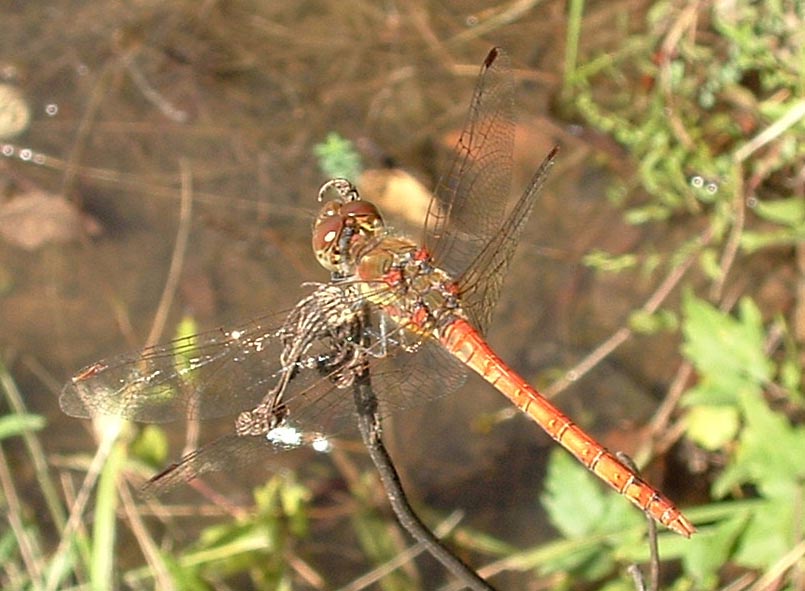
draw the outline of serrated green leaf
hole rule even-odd
[[[735,403],[740,392],[758,393],[771,378],[774,369],[764,352],[764,331],[759,311],[750,298],[743,298],[739,306],[739,319],[724,313],[688,292],[683,299],[684,320],[683,325],[684,343],[682,349],[685,356],[693,363],[700,375],[699,392],[706,389],[708,394],[717,398],[719,403]],[[690,398],[686,396],[685,404],[691,404]]]
[[[771,410],[760,395],[743,394],[740,399],[742,415],[745,423],[739,439],[737,451],[733,460],[713,485],[713,495],[720,497],[733,487],[747,483],[755,485],[765,498],[776,498],[779,502],[793,505],[799,490],[801,480],[805,479],[805,435],[805,428],[792,426],[786,417]]]
[[[582,540],[594,536],[619,532],[638,526],[642,517],[627,500],[604,487],[601,482],[564,450],[558,448],[552,451],[548,466],[544,492],[541,499],[552,523],[568,538]],[[607,575],[616,565],[613,551],[602,551],[600,546],[583,545],[573,552],[554,558],[549,565],[539,569],[543,574],[571,571],[587,580],[596,580]]]
[[[356,179],[360,176],[362,169],[361,157],[351,141],[334,132],[330,132],[324,141],[315,145],[313,151],[318,160],[319,166],[326,177],[341,177],[351,179]]]
[[[549,460],[542,502],[552,523],[566,537],[578,537],[597,531],[606,511],[606,506],[601,489],[586,470],[579,466],[577,461],[564,450],[554,449]]]

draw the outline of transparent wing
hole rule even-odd
[[[60,404],[64,412],[72,416],[85,418],[98,415],[114,415],[141,422],[164,423],[182,418],[207,419],[229,415],[255,407],[286,372],[302,374],[295,381],[298,388],[323,378],[306,367],[326,362],[329,356],[337,353],[337,345],[329,335],[333,315],[345,313],[353,303],[350,294],[330,285],[327,290],[321,286],[292,310],[260,318],[228,330],[214,330],[144,349],[140,352],[113,357],[87,367],[66,384],[61,393]],[[288,360],[287,348],[295,339],[302,339],[305,345],[304,354]],[[324,293],[332,295],[328,300],[314,296]]]
[[[392,324],[380,309],[372,309],[365,331],[367,346],[361,346],[342,329],[354,319],[354,311],[363,307],[363,301],[347,286],[322,285],[289,313],[265,317],[228,331],[211,331],[101,362],[84,369],[64,388],[60,400],[62,408],[71,415],[82,417],[110,414],[145,422],[165,422],[186,416],[204,419],[240,413],[277,419],[276,424],[267,423],[251,432],[234,432],[194,451],[153,479],[145,492],[159,494],[175,485],[214,470],[229,469],[265,459],[268,455],[347,431],[354,423],[354,403],[350,387],[354,369],[365,364],[369,366],[382,416],[454,390],[463,382],[464,367],[434,342]]]
[[[497,232],[485,246],[459,279],[459,284],[464,308],[474,326],[483,334],[487,329],[511,260],[536,200],[558,153],[558,147],[554,147],[545,158],[523,194]]]
[[[349,433],[355,429],[353,392],[349,386],[339,388],[324,380],[320,380],[310,388],[290,391],[287,402],[289,411],[284,436],[275,438],[265,435],[225,435],[191,452],[150,480],[143,489],[147,495],[161,495],[188,481],[210,472],[239,469],[257,462],[271,462],[271,455],[291,450],[303,445],[314,445],[335,435]],[[372,385],[378,398],[379,406],[378,414],[383,417],[404,408],[414,406],[452,391],[462,384],[466,375],[464,368],[436,344],[428,342],[417,355],[409,355],[399,350],[396,356],[374,360],[370,367]],[[431,371],[429,376],[421,371]]]
[[[514,131],[513,108],[514,83],[511,75],[509,57],[499,48],[492,48],[482,65],[466,119],[449,167],[437,185],[425,222],[425,245],[439,265],[455,277],[460,276],[483,249],[500,226],[505,216],[510,193]]]
[[[193,451],[149,480],[143,488],[143,493],[150,496],[162,495],[182,484],[211,472],[229,470],[237,470],[258,461],[267,461],[267,455],[283,451],[287,449],[271,442],[263,436],[240,436],[231,434],[219,438]]]

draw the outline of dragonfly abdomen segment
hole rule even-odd
[[[577,426],[574,422],[555,407],[521,377],[510,369],[491,349],[482,337],[466,320],[455,318],[440,330],[440,342],[449,351],[510,399],[517,407],[531,418],[597,476],[663,525],[688,538],[696,529],[681,513],[670,500],[644,481],[633,471]]]

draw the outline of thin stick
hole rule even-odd
[[[660,565],[657,526],[655,520],[646,511],[645,515],[647,523],[648,533],[648,543],[650,549],[649,591],[659,591]],[[630,571],[634,579],[637,590],[641,591],[645,590],[645,582],[642,573],[636,565]],[[639,474],[637,466],[633,460],[627,455],[623,453],[617,453],[617,458],[634,471]]]
[[[379,474],[392,508],[400,524],[414,539],[425,547],[429,553],[468,587],[476,591],[494,591],[494,589],[473,570],[449,550],[417,516],[408,502],[392,460],[382,441],[380,421],[377,411],[377,400],[373,391],[368,369],[365,365],[360,369],[353,385],[353,394],[358,414],[358,423],[364,443]]]
[[[154,345],[163,333],[169,311],[177,288],[187,249],[192,219],[191,215],[193,198],[192,175],[188,162],[184,159],[180,159],[181,189],[181,195],[179,221],[176,239],[166,281],[160,299],[152,326],[146,341],[146,346]]]

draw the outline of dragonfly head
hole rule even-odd
[[[315,255],[320,264],[329,271],[343,275],[349,275],[354,270],[361,246],[383,232],[385,226],[382,218],[376,207],[369,202],[361,200],[357,190],[348,180],[338,178],[329,180],[320,188],[318,198],[320,202],[324,202],[314,221],[312,235],[312,244]],[[325,194],[335,193],[336,199],[325,201]]]

